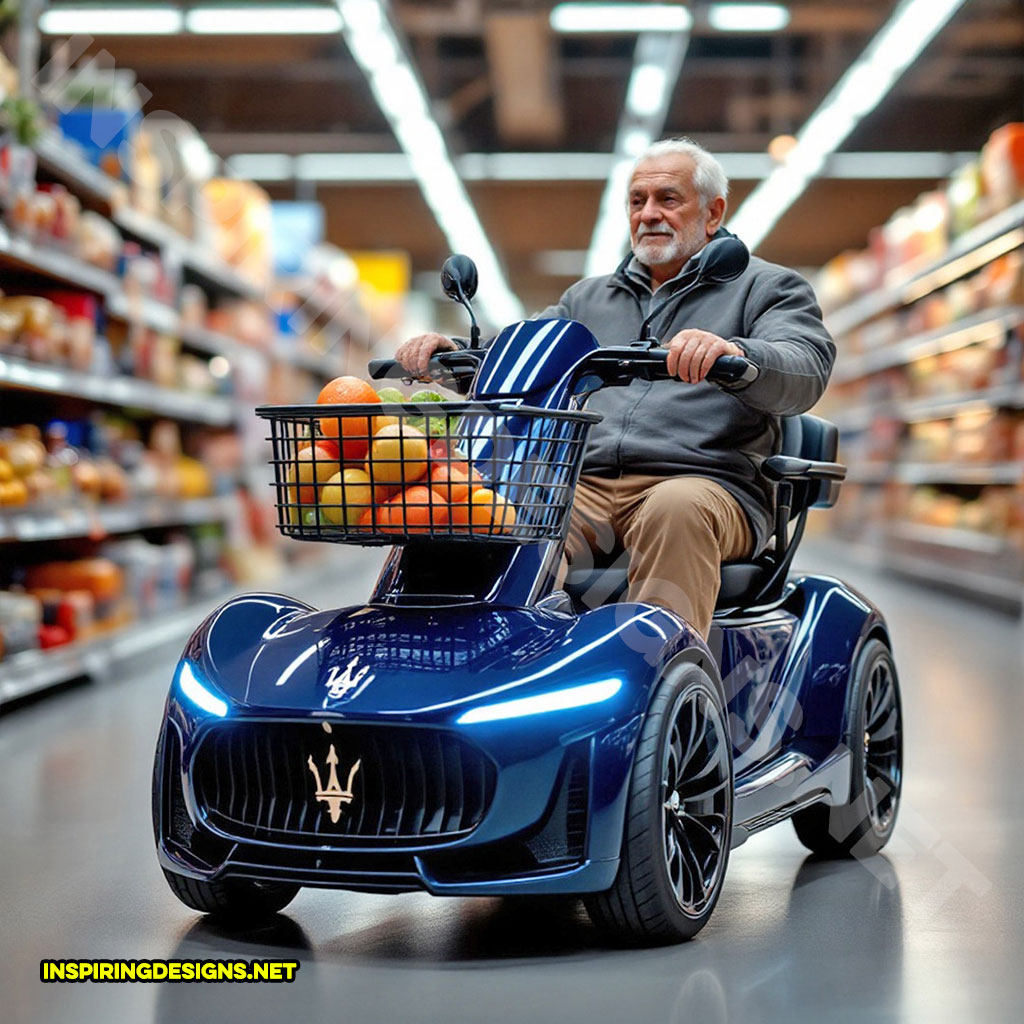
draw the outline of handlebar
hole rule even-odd
[[[463,394],[467,393],[478,368],[483,352],[477,350],[442,351],[431,358],[428,365],[428,375],[434,380]],[[372,359],[368,364],[369,375],[373,379],[413,379],[413,374],[394,359]]]
[[[660,347],[610,346],[597,350],[584,361],[583,368],[585,373],[598,375],[606,385],[628,385],[634,378],[654,381],[671,379],[666,368],[668,351]],[[428,365],[428,373],[431,379],[450,387],[462,394],[467,394],[485,352],[478,350],[441,351],[431,358]],[[718,358],[706,378],[710,383],[731,384],[754,381],[758,374],[757,366],[744,357],[725,355]],[[373,359],[367,364],[371,379],[411,379],[413,375],[394,359]]]
[[[607,384],[627,384],[633,379],[639,378],[652,381],[672,379],[666,369],[668,350],[659,347],[641,348],[631,346],[604,347],[589,357],[586,364],[587,371],[599,374]],[[718,358],[705,378],[710,382],[720,384],[748,383],[756,379],[758,372],[756,365],[743,356],[722,355]]]

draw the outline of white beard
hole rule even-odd
[[[689,233],[674,232],[670,235],[653,233],[639,236],[634,249],[634,254],[639,261],[648,267],[665,265],[681,261],[685,262],[702,249],[706,243],[707,239],[702,225],[696,224]]]

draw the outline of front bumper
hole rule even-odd
[[[289,757],[293,777],[287,784],[283,773],[250,771],[233,779],[234,786],[245,789],[246,811],[240,814],[241,798],[236,791],[231,813],[226,815],[228,785],[218,786],[202,776],[217,735],[230,728],[240,737],[239,722],[209,724],[172,714],[166,720],[158,750],[154,787],[154,817],[160,862],[167,870],[201,879],[241,877],[370,892],[426,891],[439,895],[571,894],[604,891],[612,885],[617,871],[634,723],[584,735],[547,736],[523,730],[496,732],[477,744],[492,779],[478,814],[451,821],[464,827],[449,831],[423,831],[427,818],[442,826],[447,812],[431,813],[436,803],[417,807],[415,801],[446,785],[432,780],[429,771],[403,775],[403,810],[399,812],[378,793],[382,820],[393,823],[374,834],[338,834],[346,818],[332,824],[327,792],[344,791],[349,763],[336,766],[340,787],[328,785],[321,741],[309,755],[299,742]],[[284,728],[320,731],[324,721],[249,719],[241,727],[267,733]],[[365,793],[349,783],[357,798],[375,793],[372,767],[367,760]],[[304,805],[304,820],[281,808],[280,803],[293,798]],[[319,761],[321,798],[305,756]],[[411,726],[404,732],[420,737],[444,731]],[[353,723],[337,723],[337,738]],[[275,800],[278,805],[267,818],[265,807]]]

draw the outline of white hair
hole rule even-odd
[[[694,162],[693,184],[701,198],[705,209],[717,197],[727,198],[729,193],[729,181],[719,161],[709,152],[700,145],[685,137],[662,140],[651,144],[635,161],[630,177],[632,178],[640,164],[648,160],[668,155],[683,154]]]

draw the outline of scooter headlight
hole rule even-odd
[[[189,661],[182,661],[178,673],[178,684],[181,692],[195,708],[219,717],[226,716],[228,709],[228,703],[214,693],[209,683]]]
[[[613,678],[605,680],[574,686],[537,695],[484,705],[466,711],[457,720],[457,724],[470,724],[495,721],[587,706],[607,701],[617,694],[623,685],[621,679]]]

